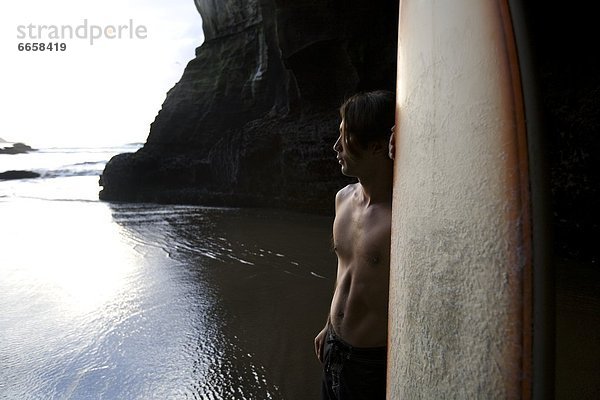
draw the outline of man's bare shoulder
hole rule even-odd
[[[354,184],[350,184],[339,190],[336,195],[335,202],[336,204],[336,208],[340,205],[346,200],[350,198],[356,191],[359,184],[360,183],[356,183]]]

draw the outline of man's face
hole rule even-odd
[[[347,176],[356,177],[365,161],[368,151],[357,146],[353,147],[352,152],[349,151],[346,138],[347,133],[345,130],[344,120],[341,121],[339,129],[339,136],[332,149],[336,152],[336,157],[341,167],[341,173]]]

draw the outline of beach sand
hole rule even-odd
[[[168,242],[175,245],[169,246],[170,256],[185,268],[195,269],[198,281],[211,288],[216,301],[212,320],[227,338],[223,340],[220,358],[230,364],[222,368],[235,375],[228,380],[239,379],[252,398],[318,399],[320,391],[321,365],[314,354],[313,339],[325,324],[333,289],[337,264],[330,245],[332,218],[268,210],[224,210],[212,209],[207,217],[197,214],[179,216],[173,225]],[[260,371],[247,371],[250,360],[252,365],[259,366]],[[258,383],[248,376],[256,373],[261,376]],[[227,397],[228,390],[220,394]]]

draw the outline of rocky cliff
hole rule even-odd
[[[379,88],[395,89],[398,2],[355,0],[343,2],[328,0],[194,0],[202,17],[205,41],[196,51],[196,56],[187,66],[181,79],[170,91],[150,130],[146,145],[135,154],[119,154],[108,163],[100,181],[103,188],[99,196],[105,200],[176,202],[207,205],[270,206],[325,212],[331,211],[333,195],[347,180],[341,176],[331,148],[337,136],[339,120],[337,109],[344,98],[358,91]]]
[[[4,145],[0,146],[0,154],[12,154],[10,155],[29,153],[27,152],[36,151],[36,149],[34,149],[30,146],[23,143],[12,143],[8,146],[5,145],[10,143],[0,140],[0,143],[4,143]]]

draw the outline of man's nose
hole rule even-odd
[[[339,148],[341,137],[342,136],[338,137],[338,138],[334,144],[333,149],[335,152],[339,152],[340,150],[340,146]]]

